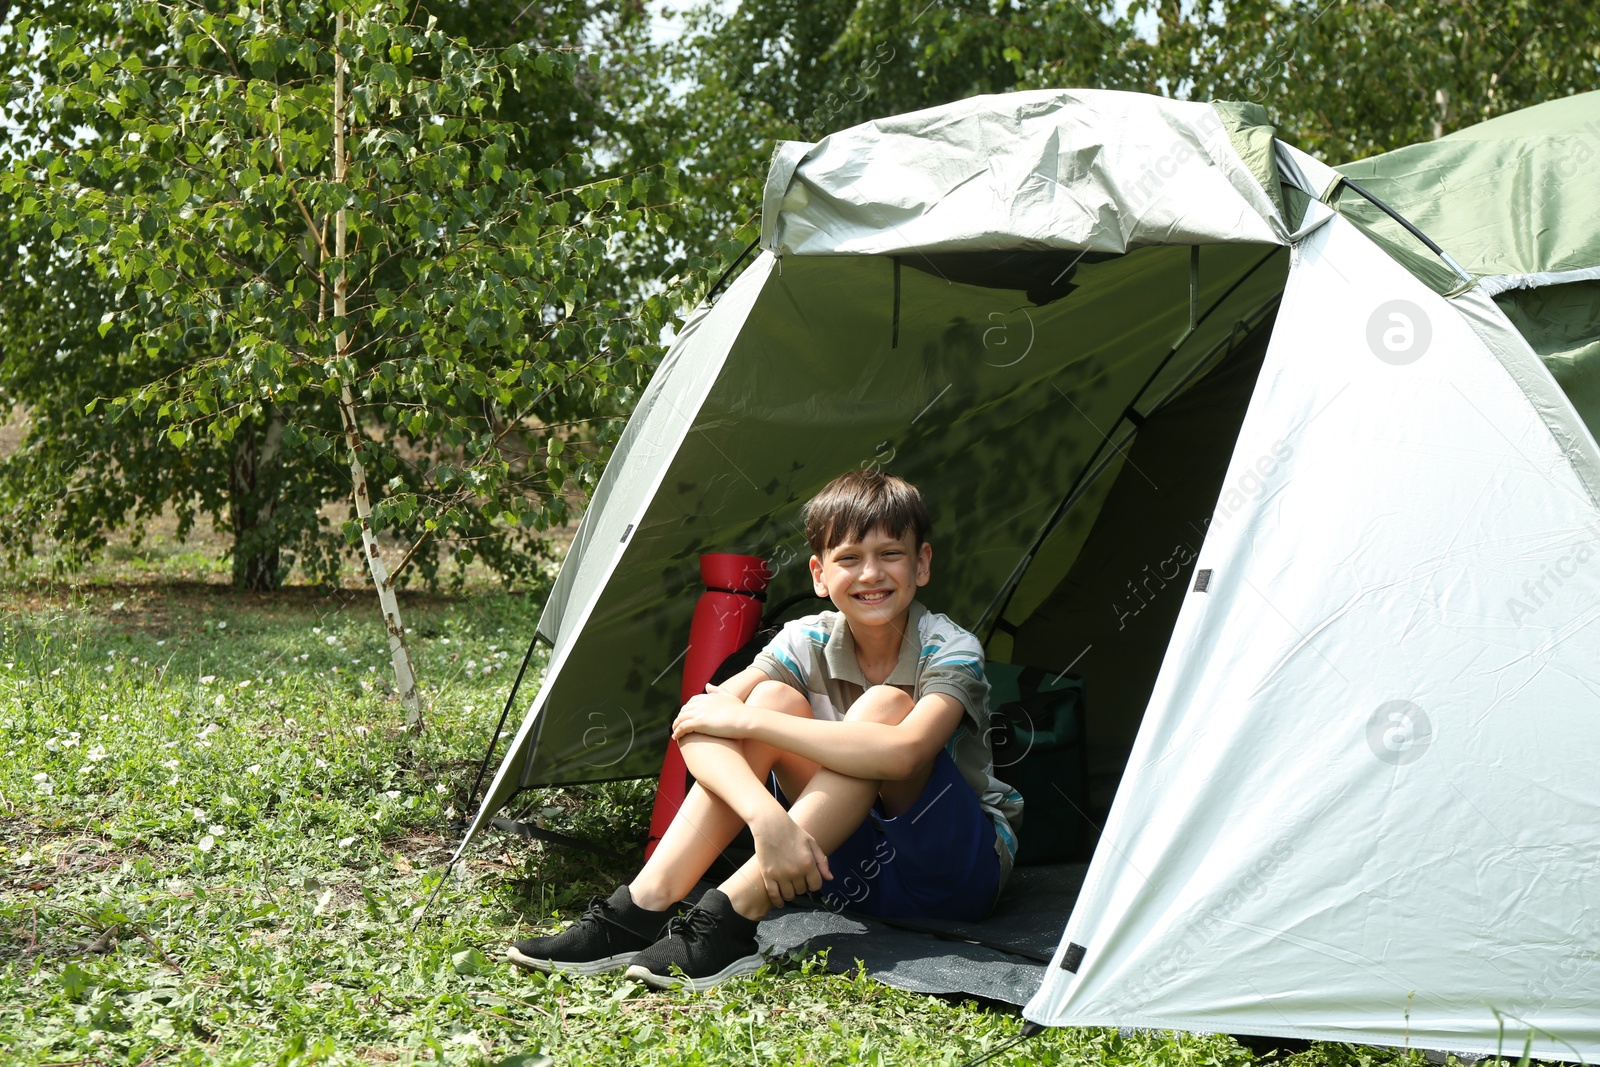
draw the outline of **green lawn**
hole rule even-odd
[[[0,1052],[4,1064],[349,1063],[756,1063],[962,1064],[1018,1034],[1016,1014],[889,989],[868,978],[828,976],[813,961],[787,960],[701,996],[654,994],[615,975],[573,980],[533,976],[500,963],[504,944],[535,925],[570,916],[629,872],[494,832],[481,838],[414,934],[408,921],[437,880],[456,838],[445,824],[458,814],[538,613],[535,599],[500,594],[410,599],[405,606],[420,677],[431,692],[429,730],[417,737],[396,730],[403,714],[386,692],[387,662],[375,608],[365,594],[295,590],[259,598],[167,579],[150,584],[86,584],[69,591],[13,586],[0,622]],[[990,1063],[1249,1064],[1254,1057],[1228,1038],[1058,1030],[1033,1038]],[[540,793],[527,806],[554,827],[602,839],[635,854],[649,803],[646,783]],[[1407,1056],[1325,1045],[1296,1058],[1307,1065],[1389,1064]]]

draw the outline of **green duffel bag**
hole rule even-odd
[[[1018,864],[1047,864],[1088,859],[1098,833],[1090,818],[1089,791],[1083,679],[1032,666],[990,662],[984,667],[991,687],[991,739],[995,776],[1017,790],[1024,798],[1024,819],[1019,835]]]

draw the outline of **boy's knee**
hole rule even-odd
[[[911,711],[914,705],[912,697],[897,687],[885,684],[870,687],[850,708],[845,717],[848,721],[862,721],[893,725],[899,725]]]
[[[790,686],[782,682],[771,679],[758,683],[746,700],[747,704],[792,715],[811,716],[812,710],[809,702],[805,696]]]

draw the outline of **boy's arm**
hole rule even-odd
[[[737,747],[720,745],[694,746],[682,750],[690,771],[699,782],[725,802],[749,825],[784,811],[751,769]],[[753,666],[738,673],[717,687],[717,692],[734,698],[741,705],[760,682],[767,680],[767,674]],[[681,743],[685,739],[674,731],[674,739]]]
[[[901,780],[912,776],[948,742],[963,718],[964,706],[954,697],[942,692],[925,695],[899,725],[851,721],[826,721],[797,717],[748,706],[724,690],[691,698],[674,722],[673,737],[681,739],[692,732],[733,739],[750,737],[811,760],[840,773],[863,779]]]
[[[756,777],[736,743],[702,731],[695,743],[683,743],[691,739],[674,735],[680,741],[686,765],[701,786],[725,802],[752,830],[766,893],[772,904],[779,907],[796,895],[820,889],[825,878],[832,878],[825,854]],[[750,667],[718,686],[715,695],[744,707],[742,701],[768,676],[758,668]]]

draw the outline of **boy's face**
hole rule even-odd
[[[809,560],[817,596],[828,596],[853,627],[899,626],[915,597],[915,590],[930,581],[931,544],[916,545],[912,531],[899,536],[877,527],[860,541],[846,541]]]

